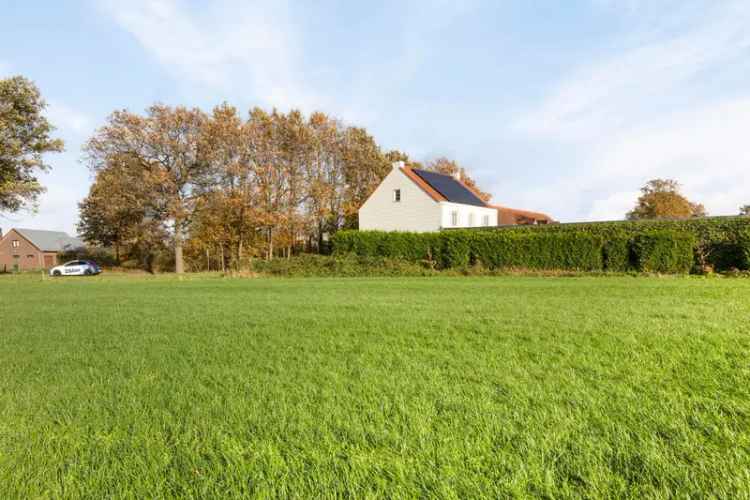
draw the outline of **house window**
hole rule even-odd
[[[475,223],[475,214],[473,213],[469,213],[468,220],[468,226],[470,227],[474,227]]]
[[[451,225],[454,226],[458,226],[458,219],[459,219],[458,215],[458,211],[452,211],[451,214]]]
[[[489,215],[484,215],[482,218],[482,225],[486,227],[487,226],[489,226]]]
[[[401,190],[399,189],[394,189],[393,192],[393,201],[396,202],[400,202],[402,198],[401,197]]]
[[[20,244],[19,240],[12,240],[12,246],[13,248],[17,248],[21,245]]]
[[[28,257],[26,258],[32,259],[36,256],[30,254],[26,256]]]

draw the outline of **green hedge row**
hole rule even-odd
[[[738,238],[739,242],[740,264],[739,269],[750,270],[750,227],[741,231]]]
[[[750,269],[750,262],[747,258],[748,244],[742,235],[750,231],[750,216],[734,216],[732,217],[712,217],[678,220],[651,220],[575,223],[527,226],[502,226],[497,228],[477,229],[481,231],[497,231],[517,234],[582,233],[601,237],[609,248],[605,258],[610,260],[612,269],[616,269],[624,263],[627,243],[640,234],[664,231],[675,231],[693,234],[695,241],[695,251],[693,265],[696,269],[708,265],[719,271],[734,269]]]
[[[619,272],[633,270],[664,273],[686,273],[692,266],[696,239],[692,234],[678,231],[655,231],[642,233],[634,237],[616,236],[606,240],[601,236],[583,232],[533,232],[454,230],[437,233],[419,233],[364,231],[343,231],[336,233],[333,239],[334,255],[353,254],[364,257],[378,257],[425,263],[440,269],[460,268],[475,265],[489,269],[522,268],[526,269],[595,271],[604,270]]]
[[[429,276],[437,273],[433,270],[426,268],[421,264],[400,259],[359,256],[350,254],[341,256],[326,256],[310,254],[304,254],[290,258],[276,258],[269,261],[257,259],[253,261],[252,270],[259,273],[275,276],[290,277],[384,277],[407,276]]]
[[[632,241],[633,254],[636,260],[636,269],[646,272],[667,273],[688,273],[693,266],[694,252],[696,240],[693,234],[670,231],[660,231],[637,235]]]

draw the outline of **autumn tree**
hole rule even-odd
[[[93,245],[113,248],[116,261],[120,262],[122,249],[130,244],[134,234],[138,232],[135,227],[146,218],[149,195],[147,186],[141,181],[138,159],[125,155],[111,158],[106,166],[98,171],[86,198],[79,203],[79,222],[77,226],[79,235],[87,242]]]
[[[200,148],[206,117],[202,110],[179,107],[174,108],[157,104],[149,108],[144,117],[125,111],[117,111],[110,116],[107,124],[99,129],[83,148],[94,172],[105,168],[112,158],[127,155],[136,160],[134,164],[152,196],[149,202],[151,212],[171,223],[176,273],[184,273],[183,241],[187,227],[197,204],[196,193],[198,184],[206,179],[206,163]]]
[[[149,238],[129,239],[121,245],[131,248],[131,241],[157,244],[158,236],[167,226],[171,229],[177,272],[184,270],[183,239],[192,268],[210,267],[218,258],[221,269],[228,265],[238,270],[254,256],[289,256],[303,247],[323,251],[325,237],[345,227],[357,227],[357,211],[390,170],[390,162],[408,156],[399,152],[383,153],[371,135],[363,128],[347,126],[319,111],[307,117],[295,110],[285,113],[254,108],[244,118],[229,104],[221,104],[207,116],[198,110],[154,105],[143,116],[123,111],[115,112],[86,144],[85,151],[96,180],[89,197],[81,203],[81,228],[89,240],[111,245],[124,239],[118,232],[117,223],[130,215],[150,223]],[[143,211],[131,214],[118,208],[128,206],[128,186],[136,193]],[[146,227],[140,223],[134,229]]]
[[[481,190],[479,188],[475,180],[468,175],[465,168],[461,167],[458,163],[445,157],[440,157],[429,161],[425,164],[425,168],[428,170],[452,176],[458,174],[462,182],[469,187],[486,203],[491,200],[492,195]]]
[[[345,130],[342,150],[346,188],[342,202],[342,226],[349,228],[357,228],[358,210],[381,182],[391,169],[391,164],[383,154],[373,138],[364,128],[350,127]]]
[[[668,218],[681,219],[693,217],[701,217],[706,215],[705,208],[700,204],[691,202],[680,193],[680,186],[677,181],[670,179],[655,179],[647,182],[641,190],[641,194],[634,209],[627,214],[627,219],[631,220]]]
[[[49,137],[55,130],[43,114],[46,104],[34,83],[20,76],[0,80],[0,211],[15,212],[30,204],[34,204],[39,196],[44,190],[37,178],[38,173],[50,170],[44,159],[44,154],[50,152],[61,152],[63,148],[63,141]]]
[[[391,166],[395,162],[400,161],[404,163],[404,166],[415,169],[423,169],[426,167],[420,162],[418,162],[411,159],[408,154],[403,152],[399,150],[391,150],[385,153],[385,158]]]
[[[310,144],[306,175],[309,193],[304,203],[310,222],[309,226],[311,230],[308,235],[308,244],[320,250],[324,246],[323,238],[325,234],[334,232],[343,224],[344,202],[346,187],[346,178],[345,167],[342,153],[344,140],[341,123],[321,112],[316,112],[309,117],[307,126],[310,131]]]
[[[205,240],[199,246],[208,251],[213,247],[221,257],[221,268],[225,267],[228,256],[233,268],[240,269],[249,249],[249,244],[255,240],[256,230],[259,226],[258,211],[260,200],[257,180],[256,143],[252,126],[241,118],[234,107],[224,104],[215,108],[206,124],[203,141],[210,182],[201,182],[201,198],[195,223],[191,228],[191,237]]]

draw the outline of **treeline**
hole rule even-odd
[[[128,260],[150,271],[161,260],[160,268],[174,265],[175,270],[242,268],[253,258],[271,258],[303,251],[326,252],[328,237],[343,228],[357,228],[357,210],[391,168],[392,161],[410,161],[407,155],[398,151],[383,151],[364,128],[344,125],[338,120],[318,111],[307,117],[298,111],[285,113],[254,108],[243,118],[233,106],[222,104],[209,114],[197,109],[153,105],[142,115],[124,111],[115,111],[84,147],[85,157],[95,177],[88,196],[80,204],[79,234],[89,243],[112,248],[117,261]],[[426,167],[449,172],[461,168],[453,162],[441,158]]]

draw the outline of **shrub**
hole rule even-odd
[[[438,260],[441,268],[460,268],[467,267],[471,261],[471,255],[470,241],[475,235],[467,231],[465,232],[454,232],[440,233],[439,246],[436,246],[440,256]]]
[[[738,236],[737,244],[738,252],[740,256],[738,269],[750,270],[750,228],[742,230]]]
[[[434,272],[418,264],[400,259],[358,256],[353,254],[330,256],[305,254],[287,259],[281,258],[269,260],[253,260],[252,270],[259,273],[277,276],[294,277],[336,277],[421,276],[430,275]]]
[[[605,241],[603,247],[603,262],[605,270],[613,272],[625,272],[633,269],[632,240],[631,236],[615,235]]]
[[[334,237],[334,254],[341,255],[352,253],[360,256],[404,259],[410,262],[427,262],[443,269],[460,269],[472,265],[491,269],[514,268],[541,269],[598,270],[603,268],[601,238],[586,234],[515,234],[485,231],[462,230],[437,233],[393,233],[366,231],[342,231]]]
[[[701,263],[696,260],[695,265],[707,264],[719,271],[742,267],[744,258],[737,243],[741,232],[750,229],[750,217],[710,217],[679,220],[648,220],[577,223],[517,226],[502,226],[497,228],[479,229],[477,231],[504,232],[518,234],[577,233],[583,233],[601,237],[607,243],[619,238],[633,238],[639,234],[656,231],[677,231],[691,233],[702,250],[707,262]],[[624,247],[619,243],[621,252]]]
[[[74,260],[91,260],[103,267],[114,267],[119,265],[119,264],[110,250],[96,247],[91,247],[65,251],[58,254],[58,262],[62,263]]]
[[[693,235],[685,232],[671,231],[655,231],[637,235],[633,240],[633,248],[636,259],[638,271],[674,274],[688,273],[693,266],[696,241]]]

